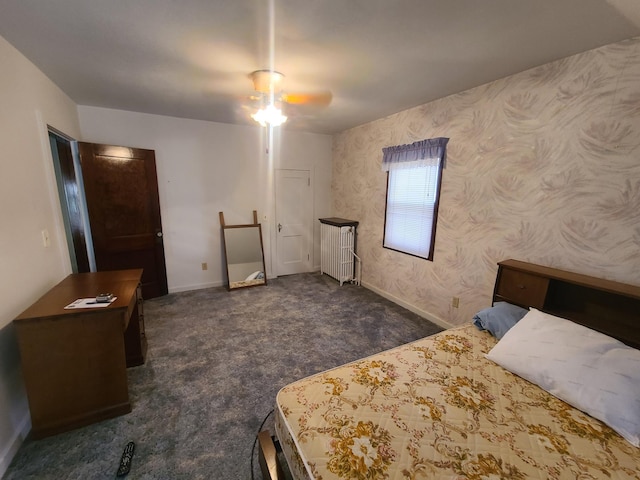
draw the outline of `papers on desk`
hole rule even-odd
[[[103,308],[108,306],[115,301],[118,297],[114,297],[108,302],[96,302],[95,296],[90,298],[81,298],[76,300],[63,308],[66,309],[73,309],[96,308]]]

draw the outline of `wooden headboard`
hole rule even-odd
[[[494,290],[493,301],[504,301],[527,308],[531,307],[573,321],[620,340],[630,346],[640,349],[640,287],[588,276],[515,260],[508,260],[498,263],[499,267]]]

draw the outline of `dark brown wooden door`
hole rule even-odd
[[[164,295],[168,293],[155,159],[155,154],[153,150],[78,142],[81,165],[97,270],[104,271],[137,268],[143,268],[142,285],[143,297],[147,299]]]
[[[77,181],[70,141],[52,132],[48,132],[54,160],[57,156],[56,176],[59,177],[61,207],[66,210],[66,216],[63,216],[66,228],[71,236],[72,250],[70,254],[72,262],[72,268],[75,273],[90,272],[90,267],[86,244],[85,229],[80,208],[81,201]]]

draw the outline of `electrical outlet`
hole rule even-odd
[[[459,301],[460,301],[459,297],[452,297],[452,301],[451,303],[452,307],[457,308],[459,307]]]
[[[205,271],[208,269],[208,266],[206,262],[203,262],[201,265],[202,270]]]

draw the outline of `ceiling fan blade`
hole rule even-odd
[[[324,92],[312,93],[282,93],[281,98],[284,102],[295,105],[303,105],[328,106],[332,100],[332,94],[329,90]]]

